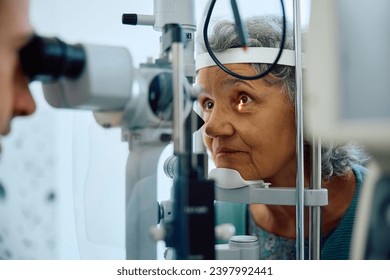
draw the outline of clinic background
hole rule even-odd
[[[54,109],[45,101],[40,83],[32,83],[31,88],[37,104],[37,112],[31,118],[14,120],[11,135],[2,139],[4,151],[0,160],[0,177],[3,187],[0,191],[0,259],[125,259],[125,171],[128,154],[128,143],[121,141],[121,128],[104,129],[95,122],[91,112]],[[147,26],[126,26],[121,24],[122,13],[153,14],[153,1],[117,0],[113,1],[101,0],[31,0],[30,11],[32,24],[37,33],[43,36],[56,36],[68,43],[82,43],[121,46],[126,46],[130,51],[136,68],[149,57],[158,58],[160,33]],[[271,13],[281,14],[280,1],[258,0],[238,1],[242,16]],[[159,191],[168,200],[171,182],[165,175],[162,168],[164,159],[171,154],[172,148],[168,147],[160,159],[159,178]],[[212,16],[218,17],[231,15],[229,0],[219,0]],[[302,8],[302,24],[306,26],[309,20],[310,1],[306,0],[301,2]],[[195,4],[199,30],[200,22],[207,0],[197,0]],[[292,0],[285,1],[288,18],[292,19]]]

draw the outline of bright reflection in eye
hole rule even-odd
[[[250,97],[246,95],[242,95],[240,98],[238,105],[238,109],[241,110],[245,109],[245,107],[249,105],[253,100]]]
[[[206,101],[205,101],[203,106],[205,109],[206,110],[210,110],[214,107],[214,103],[212,101],[208,100]]]

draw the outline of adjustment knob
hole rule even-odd
[[[218,239],[226,241],[230,240],[235,234],[235,227],[231,224],[222,224],[215,227],[215,235],[217,238]]]
[[[137,14],[123,14],[122,17],[122,24],[131,25],[137,25],[138,19],[138,18]]]

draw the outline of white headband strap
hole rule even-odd
[[[222,64],[243,63],[257,63],[272,64],[275,60],[280,50],[279,48],[250,47],[245,51],[241,48],[234,48],[228,49],[222,52],[216,52],[214,53],[218,59]],[[215,66],[216,64],[210,56],[208,52],[201,54],[197,56],[196,61],[196,71],[206,67]],[[290,50],[284,49],[280,58],[277,64],[280,65],[295,66],[295,50]]]

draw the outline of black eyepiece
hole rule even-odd
[[[22,68],[25,73],[29,77],[31,81],[52,82],[62,77],[73,79],[78,78],[83,71],[86,60],[85,51],[81,45],[70,45],[65,43],[57,38],[41,37],[37,35],[34,35],[26,46],[20,50],[20,56]]]

